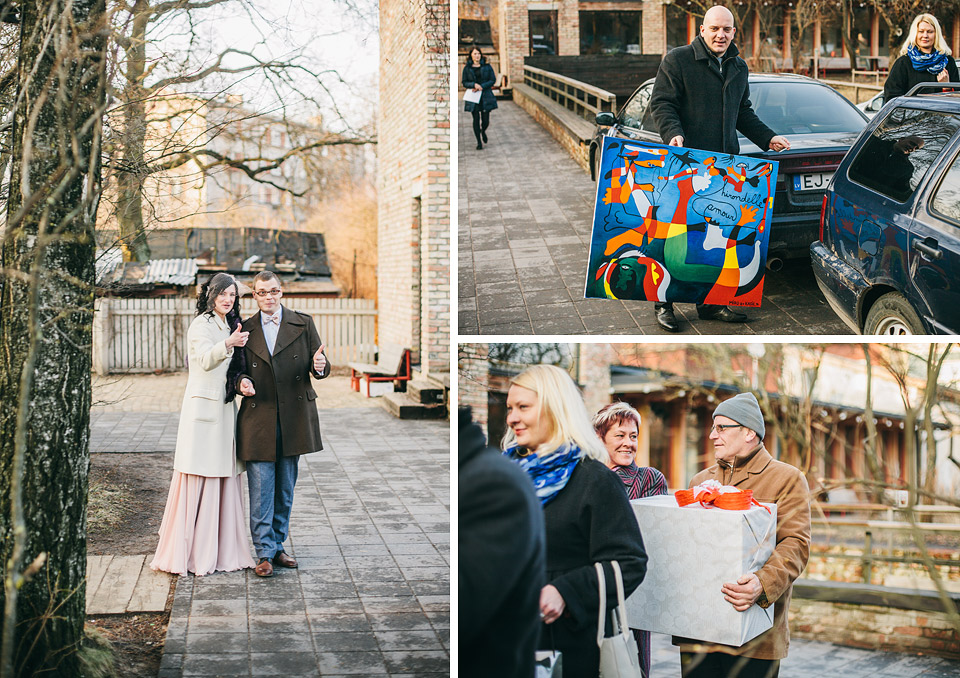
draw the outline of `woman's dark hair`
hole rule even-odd
[[[213,316],[215,299],[232,285],[237,293],[233,307],[224,317],[232,334],[241,323],[240,312],[240,297],[239,288],[234,278],[227,273],[218,273],[200,287],[197,304],[197,315],[204,314]],[[237,386],[238,377],[246,372],[245,350],[241,347],[236,347],[231,358],[226,377],[226,385],[225,402],[231,402],[238,393]]]
[[[484,65],[486,62],[486,58],[483,54],[482,50],[479,47],[475,46],[470,49],[468,54],[467,61],[467,65],[473,66],[473,62],[474,64],[472,55],[474,50],[478,51],[480,54],[480,65]]]

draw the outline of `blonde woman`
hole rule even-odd
[[[960,78],[956,64],[951,55],[951,50],[944,38],[940,24],[934,16],[925,13],[919,15],[913,20],[907,38],[900,51],[901,56],[897,59],[890,70],[884,89],[884,101],[887,102],[896,97],[904,95],[919,83],[936,82],[959,82]]]
[[[539,647],[563,652],[564,674],[581,678],[598,677],[599,657],[596,635],[599,601],[595,562],[604,563],[608,610],[616,606],[616,590],[610,561],[617,560],[621,568],[626,596],[633,592],[645,576],[647,559],[637,522],[619,478],[606,466],[610,457],[595,433],[578,388],[565,370],[540,364],[524,371],[513,380],[507,396],[507,432],[503,441],[504,455],[518,463],[532,480],[543,510],[546,533],[547,583],[539,594],[542,625]]]

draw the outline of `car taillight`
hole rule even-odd
[[[819,232],[819,239],[822,243],[824,239],[824,229],[826,217],[826,211],[828,202],[828,198],[827,194],[824,194],[822,201],[821,209],[820,213]]]

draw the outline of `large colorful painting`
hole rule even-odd
[[[760,306],[778,166],[775,161],[605,137],[603,146],[585,292],[585,297],[704,303],[739,306]]]

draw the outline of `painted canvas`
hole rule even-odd
[[[585,292],[585,297],[701,303],[759,307],[761,300],[778,165],[775,161],[605,137],[603,145]]]

